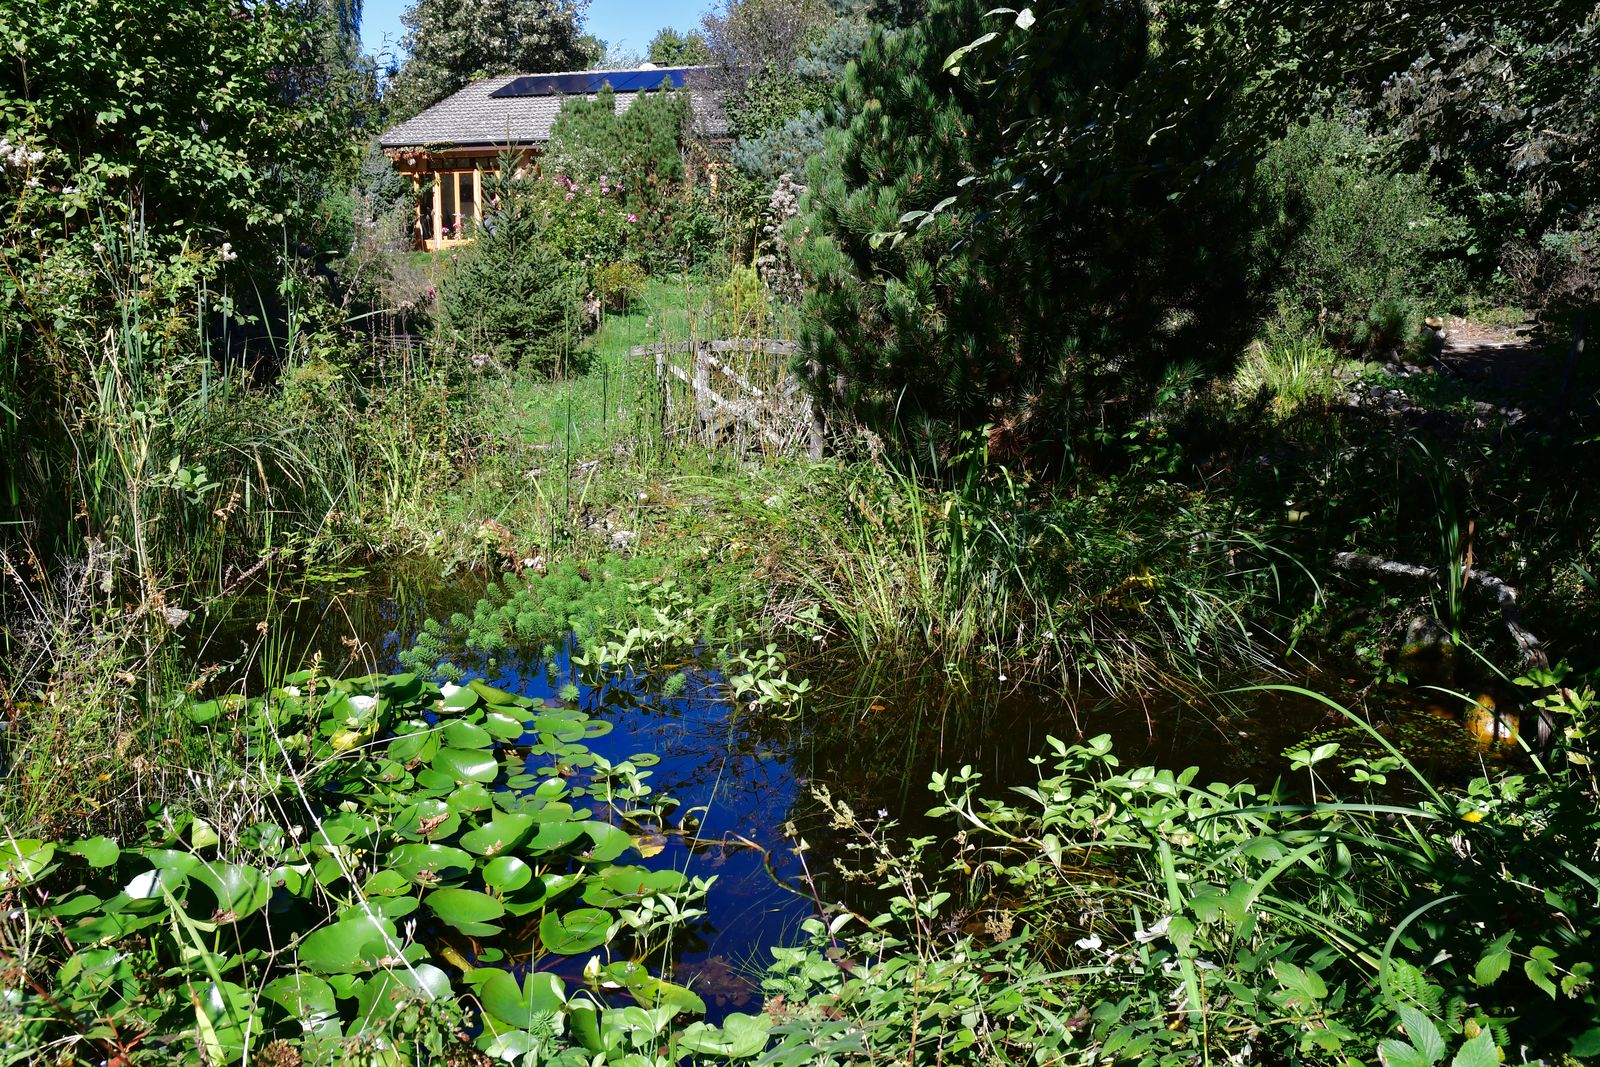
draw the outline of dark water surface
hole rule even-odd
[[[767,946],[796,943],[801,921],[817,913],[815,899],[869,899],[871,891],[844,881],[834,869],[848,842],[812,793],[818,785],[870,820],[895,820],[899,837],[938,831],[923,814],[933,801],[926,784],[932,771],[970,765],[983,774],[990,795],[1038,780],[1031,757],[1045,750],[1047,735],[1073,740],[1109,732],[1124,766],[1201,767],[1204,777],[1269,783],[1288,770],[1282,752],[1327,718],[1327,709],[1301,697],[1254,693],[1244,700],[1131,702],[1087,708],[1043,687],[1018,686],[999,678],[964,684],[935,669],[873,672],[830,656],[824,647],[790,663],[791,675],[810,679],[815,689],[798,718],[786,719],[734,704],[714,670],[690,665],[683,685],[663,695],[660,677],[623,676],[594,687],[578,681],[568,647],[554,656],[460,664],[502,689],[552,701],[576,683],[578,706],[615,727],[587,745],[614,763],[643,752],[659,756],[646,781],[656,792],[679,800],[680,832],[667,835],[663,852],[645,862],[715,879],[705,905],[709,915],[679,939],[678,975],[706,999],[712,1018],[759,1005],[758,975],[770,959]],[[469,609],[485,589],[483,577],[438,578],[436,573],[399,569],[370,575],[352,572],[302,584],[295,595],[241,601],[227,618],[210,620],[208,636],[192,646],[201,661],[233,664],[222,672],[259,687],[261,670],[295,669],[319,654],[326,670],[347,674],[394,671],[426,619]],[[803,860],[794,847],[797,837],[809,845]]]

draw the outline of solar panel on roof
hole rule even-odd
[[[689,68],[660,68],[651,70],[576,73],[572,74],[537,74],[517,77],[488,95],[493,98],[594,94],[609,83],[616,92],[632,92],[652,90],[665,86],[681,89],[686,83]]]

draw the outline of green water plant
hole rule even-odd
[[[1592,759],[1592,692],[1551,675],[1524,679],[1562,736],[1551,761],[1530,772],[1478,777],[1459,790],[1435,784],[1369,724],[1365,730],[1388,755],[1336,794],[1329,776],[1312,781],[1318,801],[1300,800],[1292,789],[1200,783],[1196,772],[1121,767],[1105,736],[1077,745],[1051,739],[1038,784],[992,796],[973,767],[931,777],[932,811],[946,831],[902,840],[891,826],[821,795],[836,825],[854,831],[856,845],[841,868],[877,886],[887,907],[875,917],[840,908],[809,927],[810,945],[777,950],[767,990],[783,1006],[771,1062],[1056,1062],[1160,1064],[1273,1062],[1489,1065],[1500,1062],[1573,1062],[1600,1054],[1600,992],[1595,985],[1597,796]],[[1302,772],[1334,756],[1326,747],[1299,755]]]
[[[708,882],[669,868],[642,866],[635,835],[656,832],[671,804],[646,786],[648,759],[611,763],[584,745],[610,728],[578,711],[507,693],[481,682],[439,687],[408,674],[332,680],[306,670],[262,697],[176,698],[173,709],[199,729],[241,738],[242,788],[254,792],[248,820],[226,809],[154,812],[142,841],[123,845],[106,838],[0,841],[0,888],[11,909],[0,931],[6,1013],[0,1035],[13,1053],[96,1060],[227,1063],[469,1062],[472,1046],[499,1062],[583,1064],[608,1053],[624,1062],[671,1062],[637,1057],[666,1044],[677,1019],[705,1011],[692,990],[656,977],[648,963],[669,963],[672,932],[696,918]],[[748,1020],[727,1031],[701,1026],[683,1035],[708,1047],[739,1039]]]

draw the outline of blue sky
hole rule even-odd
[[[593,0],[588,11],[586,29],[614,47],[643,52],[656,32],[667,25],[684,32],[697,26],[702,12],[710,5],[710,0]],[[399,55],[399,40],[404,31],[399,18],[411,0],[364,0],[362,36],[365,49],[371,54],[380,54],[386,46],[390,52]]]

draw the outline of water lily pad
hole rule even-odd
[[[219,717],[223,710],[221,704],[215,700],[210,700],[199,702],[188,702],[183,709],[184,714],[191,722],[202,725],[208,724],[214,721]]]
[[[494,805],[494,795],[482,782],[468,782],[454,789],[445,799],[451,810],[462,813],[486,810]]]
[[[394,922],[382,916],[360,914],[347,917],[312,932],[300,944],[298,952],[301,965],[316,973],[327,975],[370,970],[379,960],[398,953],[400,948]]]
[[[99,836],[78,841],[65,847],[65,851],[83,857],[91,867],[102,868],[109,867],[116,862],[120,855],[120,850],[116,842],[107,837]]]
[[[24,838],[24,840],[0,840],[0,889],[11,889],[28,883],[43,874],[56,854],[56,846],[36,838]]]
[[[406,766],[418,761],[425,762],[431,760],[441,746],[439,735],[424,723],[419,722],[415,724],[417,732],[402,733],[391,741],[387,749],[389,758]]]
[[[468,682],[466,688],[476,693],[492,704],[506,705],[519,703],[523,699],[513,694],[495,687],[480,679],[475,679]]]
[[[460,843],[461,847],[471,852],[488,857],[496,856],[519,845],[535,824],[533,817],[525,814],[497,813],[488,821],[462,836]]]
[[[624,830],[614,825],[596,820],[590,820],[581,825],[593,842],[593,846],[588,852],[585,858],[593,862],[608,863],[617,858],[633,844],[632,837]]]
[[[413,883],[431,884],[465,876],[472,871],[475,862],[469,854],[457,848],[432,843],[400,845],[390,851],[387,862],[390,868]]]
[[[211,916],[211,921],[221,923],[233,922],[252,914],[264,906],[270,895],[270,887],[267,877],[257,869],[241,865],[218,862],[202,866],[195,870],[192,877],[211,889],[217,900],[217,912]]]
[[[361,890],[366,896],[393,896],[408,893],[412,884],[397,871],[385,869],[376,872],[368,878]]]
[[[441,919],[469,936],[485,936],[499,932],[499,928],[490,924],[495,920],[507,913],[504,905],[489,895],[472,890],[451,888],[434,891],[424,898],[424,903]]]
[[[493,781],[499,771],[499,765],[493,753],[474,750],[443,748],[433,758],[432,767],[436,770],[450,776],[457,782],[475,781],[487,783]]]
[[[552,822],[541,824],[538,831],[527,843],[527,849],[537,855],[558,850],[572,844],[583,835],[583,824],[574,822]]]
[[[477,705],[483,699],[470,685],[459,688],[448,697],[443,698],[442,703],[443,708],[450,711],[462,711],[470,709]]]
[[[465,721],[457,720],[446,725],[442,732],[444,743],[451,748],[466,750],[487,749],[493,744],[493,739],[488,730],[481,726]]]
[[[504,741],[518,741],[526,731],[525,724],[519,719],[499,711],[490,711],[485,717],[484,728],[497,739]]]
[[[291,1016],[298,1020],[308,1033],[333,1037],[339,1036],[338,1009],[333,989],[325,979],[308,973],[299,972],[270,981],[260,992],[265,999],[279,1005]]]
[[[433,1000],[451,996],[451,985],[448,976],[436,966],[420,963],[410,967],[400,967],[372,975],[362,983],[357,993],[357,1031],[364,1031],[390,1018],[410,1000]]]
[[[399,836],[410,839],[440,839],[448,837],[460,827],[461,818],[445,801],[435,798],[420,800],[402,810],[392,828]]]
[[[164,900],[169,895],[177,896],[185,884],[188,876],[185,871],[172,868],[154,868],[135,876],[124,888],[124,893],[131,901]]]
[[[502,894],[516,892],[530,883],[533,876],[532,869],[518,857],[501,855],[491,860],[483,867],[482,876],[487,887]]]
[[[485,1009],[498,1020],[512,1027],[523,1029],[533,1025],[537,1016],[554,1015],[564,1007],[566,999],[564,983],[553,973],[536,971],[527,975],[520,985],[510,973],[496,970],[479,986],[479,995]]]
[[[613,920],[609,912],[594,908],[582,908],[563,914],[547,911],[539,925],[540,940],[546,951],[566,955],[572,955],[590,951],[607,941],[611,933]]]

